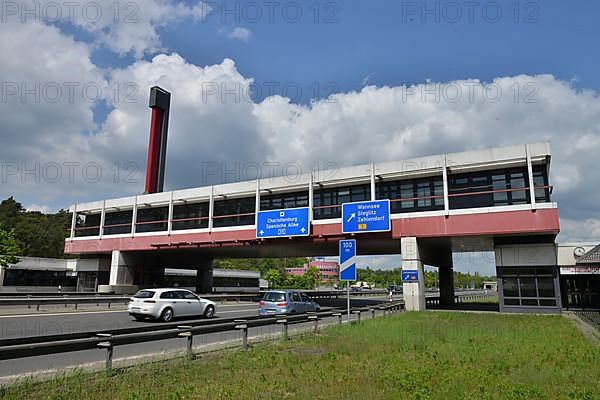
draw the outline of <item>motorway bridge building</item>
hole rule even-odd
[[[560,309],[560,292],[556,257],[549,253],[559,229],[558,206],[551,201],[552,187],[548,181],[551,155],[548,142],[430,156],[401,161],[363,165],[340,169],[332,176],[322,176],[318,173],[226,184],[103,200],[70,206],[73,217],[71,232],[65,243],[65,252],[86,258],[110,260],[110,279],[105,291],[130,291],[138,287],[160,285],[165,268],[197,269],[197,292],[207,292],[212,285],[212,265],[215,258],[323,256],[337,256],[339,239],[355,238],[360,255],[403,254],[403,267],[420,271],[418,282],[404,284],[407,310],[425,309],[423,264],[439,267],[442,302],[449,304],[454,301],[452,252],[495,251],[500,292],[502,292],[502,276],[533,271],[534,291],[530,290],[531,280],[523,280],[526,296],[506,297],[500,310],[517,310],[556,311]],[[391,230],[387,232],[343,234],[340,220],[342,203],[389,198],[391,205]],[[258,211],[310,207],[310,236],[269,239],[257,238],[255,220]]]

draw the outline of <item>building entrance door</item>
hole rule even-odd
[[[600,275],[566,275],[561,277],[561,286],[563,297],[563,307],[569,309],[569,308],[584,309],[600,309]]]

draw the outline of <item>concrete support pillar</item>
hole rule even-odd
[[[419,251],[417,240],[415,237],[406,237],[401,239],[401,250],[403,261],[403,270],[417,271],[418,279],[413,282],[403,282],[403,294],[406,311],[421,311],[425,310],[425,293],[424,270]]]
[[[0,287],[4,286],[5,269],[6,268],[0,267]]]
[[[206,259],[199,265],[197,269],[196,282],[196,294],[207,293],[211,293],[213,285],[213,259]]]
[[[440,305],[450,306],[454,304],[455,295],[454,290],[454,272],[452,267],[445,266],[443,267],[440,266],[438,269],[439,277],[440,301]]]
[[[109,281],[109,285],[132,285],[134,278],[134,271],[133,266],[128,266],[125,260],[125,256],[118,250],[112,251],[111,264],[110,274]]]
[[[130,259],[128,263],[128,256],[117,249],[112,252],[109,280],[109,285],[98,285],[98,292],[113,292],[117,294],[136,292],[137,288],[134,284],[134,276],[135,270]]]

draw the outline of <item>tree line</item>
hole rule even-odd
[[[23,256],[57,258],[64,258],[64,240],[68,236],[71,222],[71,213],[65,210],[54,213],[45,214],[38,211],[28,211],[11,196],[0,203],[0,239],[0,254],[7,254],[7,246],[12,242],[10,246],[14,256]]]
[[[357,276],[358,280],[376,284],[377,287],[386,287],[389,285],[402,285],[401,268],[397,268],[385,270],[374,270],[368,267],[367,268],[357,268]],[[483,288],[484,281],[495,281],[497,277],[481,275],[477,271],[473,274],[454,271],[454,285],[458,288]],[[439,288],[439,274],[436,269],[435,271],[426,271],[424,277],[426,288]]]

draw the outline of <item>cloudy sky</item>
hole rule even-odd
[[[600,5],[585,1],[459,2],[338,1],[210,2],[168,0],[56,2],[54,1],[3,2],[0,18],[0,121],[1,197],[13,196],[31,210],[54,211],[77,202],[142,193],[149,124],[148,94],[150,86],[159,85],[173,93],[166,179],[167,190],[255,177],[255,166],[277,165],[272,171],[280,174],[289,163],[302,166],[348,165],[550,139],[553,153],[551,184],[555,185],[553,199],[559,203],[562,231],[559,240],[600,240],[600,179],[595,168],[600,148],[600,55],[598,48]]]

